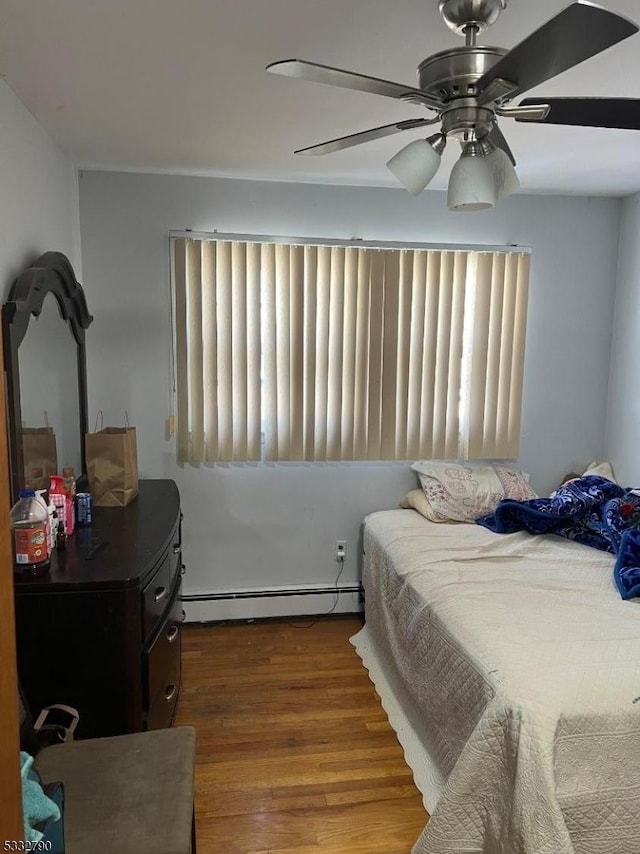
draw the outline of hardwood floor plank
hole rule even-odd
[[[337,616],[319,620],[310,627],[307,619],[185,627],[183,634],[183,681],[175,725],[191,724],[197,728],[196,812],[198,854],[408,854],[428,819],[399,745],[368,676],[348,639],[363,625],[359,617]]]
[[[332,806],[360,803],[380,802],[386,800],[396,800],[400,798],[411,798],[415,796],[415,787],[410,779],[405,786],[388,786],[386,780],[384,786],[376,788],[356,789],[352,789],[339,793],[329,793],[325,796],[327,805]]]

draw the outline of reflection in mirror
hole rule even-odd
[[[80,412],[77,376],[78,346],[60,312],[55,295],[49,292],[44,299],[40,315],[32,317],[18,352],[20,380],[20,406],[21,410],[24,483],[35,488],[48,488],[50,475],[60,473],[64,467],[72,466],[77,476],[82,471]]]
[[[67,257],[60,252],[45,252],[13,282],[7,302],[2,306],[3,352],[6,382],[7,422],[12,500],[16,501],[20,490],[27,486],[48,487],[51,473],[63,474],[63,468],[73,467],[79,491],[86,489],[86,473],[84,461],[84,440],[87,429],[87,407],[85,331],[92,322],[83,290]]]

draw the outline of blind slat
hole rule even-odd
[[[525,348],[526,320],[528,298],[530,267],[530,256],[521,254],[518,259],[516,286],[517,291],[516,296],[513,345],[513,358],[509,399],[507,456],[515,458],[518,454],[521,429],[522,400]]]
[[[190,459],[189,436],[188,360],[186,283],[188,273],[186,261],[186,250],[187,240],[176,240],[174,246],[175,321],[176,325],[176,372],[177,394],[177,418],[178,422],[177,437],[177,457],[179,462],[186,462]]]
[[[446,454],[446,427],[449,367],[451,332],[451,312],[453,292],[454,260],[454,253],[444,253],[441,261],[439,297],[437,311],[437,328],[434,391],[433,424],[433,456],[437,458],[444,458]]]
[[[467,253],[455,253],[452,287],[450,333],[447,388],[445,441],[445,456],[449,458],[459,456],[460,432],[460,421],[462,369],[465,295],[465,290],[467,274]],[[457,395],[450,393],[454,389],[459,390]]]
[[[371,259],[370,278],[369,348],[368,381],[368,427],[366,441],[368,459],[380,459],[381,441],[381,413],[383,322],[384,290],[384,253],[378,250]]]
[[[318,247],[318,263],[316,287],[316,378],[314,407],[315,411],[314,446],[314,454],[313,459],[326,459],[327,445],[327,406],[328,384],[329,314],[330,283],[331,269],[331,249],[327,247]]]
[[[247,362],[246,366],[247,386],[247,458],[252,461],[260,461],[261,453],[261,348],[260,306],[261,298],[260,290],[261,270],[261,248],[259,244],[252,243],[247,246],[247,315],[246,319],[247,339]]]
[[[278,458],[277,399],[277,356],[275,294],[275,245],[263,245],[261,249],[261,266],[262,274],[261,289],[262,323],[261,327],[263,352],[262,353],[262,413],[264,421],[265,445],[265,457],[272,460]]]
[[[292,247],[291,251],[289,292],[290,308],[290,403],[291,445],[290,460],[303,460],[304,424],[304,397],[303,392],[304,384],[304,247]]]
[[[328,376],[327,381],[327,448],[326,457],[330,460],[339,460],[341,456],[341,437],[342,415],[341,410],[343,370],[343,343],[345,268],[345,250],[341,246],[331,249],[331,267],[329,309]]]
[[[231,299],[232,333],[231,340],[232,352],[231,365],[232,387],[232,411],[233,415],[232,430],[232,460],[247,460],[247,418],[248,412],[247,387],[247,244],[234,242],[232,246],[231,269]]]
[[[410,317],[408,380],[407,399],[407,458],[417,459],[421,456],[420,449],[421,417],[425,312],[427,266],[427,252],[413,252],[413,258]]]
[[[291,258],[290,247],[277,245],[275,259],[275,313],[276,335],[276,401],[278,448],[277,459],[290,459],[291,443],[291,356],[290,289]]]
[[[492,277],[495,278],[498,261],[492,254],[483,254],[474,259],[475,269],[474,275],[475,287],[469,289],[466,313],[466,326],[465,333],[467,345],[466,355],[470,363],[466,372],[468,379],[468,387],[463,390],[463,400],[469,402],[465,409],[467,446],[465,454],[472,458],[479,458],[485,456],[485,450],[483,428],[485,409],[488,397],[488,387],[491,368],[491,343],[490,338],[492,297],[496,289],[492,285]]]
[[[360,250],[358,254],[356,326],[355,356],[354,371],[354,426],[353,459],[366,459],[368,454],[368,399],[369,377],[369,333],[371,253]],[[345,454],[349,451],[345,447]]]
[[[230,243],[221,243],[216,254],[216,272],[218,324],[217,358],[218,368],[219,446],[218,460],[233,460],[233,370],[232,363],[233,344],[232,307],[232,248]]]
[[[352,459],[354,452],[355,411],[356,401],[356,347],[357,331],[359,250],[351,248],[346,251],[344,283],[343,364],[342,368],[341,409],[341,431],[340,450],[342,459]]]
[[[207,462],[215,462],[217,458],[218,439],[217,356],[217,315],[216,292],[216,243],[207,241],[202,248],[202,291],[203,373],[204,423],[205,441],[204,457]]]
[[[303,400],[304,422],[304,460],[313,460],[315,448],[315,398],[316,376],[316,332],[317,316],[316,312],[317,296],[317,269],[318,259],[316,246],[306,246],[304,254],[304,377]]]
[[[397,378],[398,362],[398,325],[400,273],[400,253],[387,251],[384,255],[384,287],[382,368],[381,411],[381,443],[380,454],[382,459],[393,459],[396,455]]]
[[[500,341],[498,388],[497,407],[497,421],[495,433],[495,449],[508,448],[509,394],[511,387],[511,374],[513,359],[514,325],[516,306],[516,292],[518,257],[513,255],[506,259],[505,268],[502,325]]]
[[[493,268],[489,314],[484,416],[482,428],[483,432],[482,446],[484,455],[490,456],[495,454],[497,421],[498,417],[498,393],[500,370],[500,356],[504,295],[504,258],[495,258]]]
[[[188,357],[188,375],[191,434],[191,459],[196,462],[202,462],[204,458],[204,412],[203,389],[201,379],[203,372],[202,307],[202,269],[201,246],[190,242],[187,247],[187,265],[189,272],[187,279],[187,324],[189,344]]]
[[[400,255],[398,312],[396,390],[395,409],[395,419],[396,427],[394,441],[394,458],[407,458],[408,402],[409,365],[411,338],[411,316],[414,252],[402,252]]]
[[[435,419],[434,415],[436,362],[438,334],[438,309],[440,298],[441,267],[443,262],[442,253],[438,252],[428,252],[425,304],[425,319],[423,337],[423,353],[421,407],[420,434],[420,446],[418,456],[427,458],[434,455],[434,431]]]

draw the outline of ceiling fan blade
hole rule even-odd
[[[398,132],[409,130],[437,123],[439,119],[413,119],[383,126],[332,140],[295,151],[294,154],[313,155],[319,155],[331,153],[391,135]]]
[[[586,0],[577,0],[562,11],[501,58],[477,83],[480,93],[499,78],[517,85],[510,98],[524,92],[593,56],[638,32],[639,27],[632,21]]]
[[[489,135],[489,140],[498,148],[502,149],[507,155],[514,167],[517,164],[514,156],[506,139],[497,124],[494,124],[492,130]]]
[[[344,88],[371,93],[415,103],[435,109],[440,109],[442,103],[437,99],[413,87],[332,67],[297,59],[291,59],[272,63],[265,68],[268,72],[309,81],[323,83]]]
[[[544,98],[526,99],[519,105],[524,107],[534,103],[542,102],[550,107],[547,117],[543,119],[533,119],[537,123],[640,130],[640,99],[626,98],[593,98],[572,97],[568,98]],[[532,121],[532,119],[520,118],[515,115],[516,121]]]

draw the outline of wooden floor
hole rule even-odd
[[[185,627],[183,639],[183,682],[176,724],[191,724],[197,728],[196,809],[199,854],[408,854],[428,819],[400,748],[366,672],[348,639],[363,623],[357,617],[333,617],[320,620],[310,628],[298,628],[286,621]],[[309,625],[302,618],[295,625]]]

